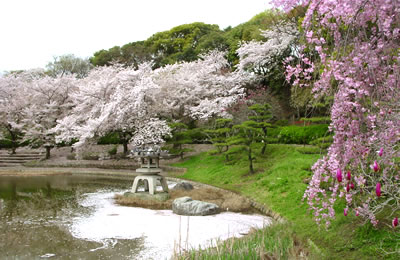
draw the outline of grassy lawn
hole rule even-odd
[[[321,155],[317,154],[305,154],[297,151],[302,148],[290,145],[270,144],[265,155],[256,154],[255,168],[256,174],[249,174],[247,158],[244,154],[238,154],[232,157],[229,162],[225,162],[223,155],[211,155],[205,152],[173,166],[186,167],[187,171],[181,178],[209,184],[237,192],[258,202],[265,204],[272,210],[278,213],[289,222],[268,228],[263,231],[257,232],[245,238],[234,241],[228,241],[220,248],[191,253],[193,258],[210,259],[241,259],[245,256],[251,254],[251,259],[255,258],[276,259],[299,258],[301,254],[312,259],[399,259],[400,254],[385,254],[385,251],[394,251],[400,242],[400,237],[395,240],[393,231],[385,226],[377,230],[367,223],[350,214],[346,217],[342,214],[344,206],[342,201],[336,208],[337,216],[328,230],[323,226],[318,226],[312,219],[312,214],[308,212],[306,203],[302,203],[303,194],[307,186],[307,181],[312,176],[311,167]]]

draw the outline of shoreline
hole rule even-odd
[[[37,167],[16,166],[12,167],[0,167],[0,176],[19,176],[23,177],[36,176],[45,176],[68,175],[90,176],[107,177],[105,178],[128,180],[133,182],[134,178],[138,175],[134,170],[118,169],[87,168],[81,167]],[[268,206],[257,202],[252,199],[232,191],[223,189],[212,185],[182,178],[176,175],[172,175],[165,171],[161,174],[166,177],[168,181],[181,182],[188,182],[199,188],[210,188],[221,192],[234,194],[248,201],[255,210],[259,211],[263,215],[268,216],[280,223],[287,221],[277,213],[270,210]],[[176,168],[175,166],[170,168]]]

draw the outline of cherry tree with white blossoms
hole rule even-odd
[[[12,153],[14,154],[18,145],[18,139],[20,139],[23,129],[24,110],[28,104],[27,100],[25,96],[29,89],[28,84],[30,76],[25,73],[18,74],[10,74],[0,78],[0,138],[9,138],[12,144]]]
[[[188,116],[197,119],[206,119],[213,116],[229,116],[224,109],[237,101],[238,98],[244,95],[244,85],[252,81],[254,76],[237,72],[231,72],[228,62],[225,57],[225,52],[216,51],[212,51],[201,56],[199,60],[195,61],[169,65],[154,71],[154,82],[161,87],[158,104],[163,106],[177,118],[184,116]]]
[[[77,89],[71,93],[71,98],[74,104],[74,105],[69,115],[64,118],[59,120],[57,125],[54,130],[57,134],[57,141],[72,142],[75,138],[80,141],[74,145],[78,146],[82,145],[90,139],[94,137],[98,132],[102,133],[103,122],[105,119],[103,114],[106,106],[109,101],[111,96],[115,91],[116,87],[115,81],[117,73],[123,68],[120,67],[99,67],[92,70],[88,76],[82,79],[77,82]]]
[[[90,141],[95,140],[101,136],[111,132],[117,132],[124,146],[124,152],[127,153],[129,143],[131,139],[144,124],[147,120],[157,121],[156,115],[153,111],[150,105],[153,99],[154,91],[158,86],[152,83],[150,75],[152,73],[151,64],[144,64],[137,70],[130,68],[124,68],[118,65],[106,67],[99,67],[91,71],[87,77],[79,81],[78,90],[73,94],[73,98],[75,105],[70,115],[59,121],[55,129],[59,134],[57,138],[61,140],[69,141],[75,138],[80,140],[73,146],[78,148]]]
[[[237,51],[239,58],[239,63],[236,68],[240,71],[254,73],[258,75],[265,76],[276,66],[280,65],[282,62],[282,57],[289,55],[296,55],[297,49],[296,41],[299,36],[299,33],[297,29],[296,24],[288,21],[274,25],[271,29],[262,31],[261,34],[267,41],[257,41],[243,42],[240,46]]]
[[[55,134],[53,129],[57,124],[57,120],[64,118],[69,112],[73,105],[70,95],[76,88],[76,78],[70,75],[53,78],[53,77],[46,76],[35,79],[29,82],[29,90],[25,93],[21,93],[26,100],[27,104],[23,111],[23,125],[24,139],[29,140],[32,145],[43,146],[46,150],[45,159],[50,158],[50,151],[56,144]]]
[[[163,137],[170,135],[170,130],[164,119],[180,119],[183,115],[201,120],[216,115],[227,115],[224,109],[233,103],[244,94],[244,85],[254,78],[248,74],[232,73],[223,52],[213,51],[204,55],[197,61],[170,65],[154,70],[151,63],[143,63],[138,69],[124,68],[118,65],[94,68],[86,78],[79,80],[77,91],[72,94],[74,106],[70,114],[60,121],[55,129],[58,133],[58,141],[80,140],[73,147],[80,147],[86,143],[110,132],[118,132],[124,145],[124,152],[127,152],[129,141],[134,145],[141,145],[146,143],[145,139],[154,143],[163,143]]]

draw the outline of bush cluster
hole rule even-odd
[[[298,126],[294,125],[290,126],[278,127],[279,128],[270,129],[268,135],[272,138],[277,138],[279,143],[288,144],[310,144],[314,140],[321,138],[327,135],[328,129],[328,124],[319,124],[321,125]]]
[[[119,133],[113,132],[108,134],[107,134],[99,139],[97,143],[97,144],[101,145],[114,144],[120,144],[120,140],[118,134]]]
[[[327,149],[333,142],[333,136],[331,135],[323,137],[314,140],[310,142],[311,145],[315,145],[322,149]]]
[[[4,139],[0,139],[0,149],[3,148],[12,148],[12,146],[13,146],[11,141]]]

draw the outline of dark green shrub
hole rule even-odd
[[[281,119],[277,121],[273,124],[275,125],[278,126],[288,126],[289,122],[287,119]]]
[[[115,145],[110,149],[109,148],[108,153],[111,157],[111,155],[116,155],[117,154],[118,146],[119,145]]]
[[[12,148],[12,142],[10,140],[4,139],[0,139],[0,148]]]
[[[326,136],[314,140],[310,142],[310,144],[315,145],[322,149],[327,149],[333,142],[333,136]]]
[[[294,126],[296,125],[291,126],[281,127],[281,130],[278,136],[279,143],[290,144],[308,144],[312,141],[316,139],[320,138],[327,135],[328,129],[328,124],[320,124],[322,125],[299,126]]]
[[[120,144],[120,139],[118,133],[114,132],[107,134],[99,139],[97,143],[97,144],[101,145],[114,144]]]
[[[327,143],[331,144],[333,141],[333,136],[329,135],[329,136],[322,137],[314,140],[309,143],[312,145],[318,145],[322,143]]]
[[[279,143],[279,139],[277,138],[271,137],[267,137],[266,141],[267,141],[268,144],[275,144]]]
[[[267,136],[267,137],[274,138],[278,138],[279,135],[282,128],[283,127],[274,127],[276,128],[272,128],[268,129]]]
[[[201,144],[208,143],[207,136],[204,132],[204,129],[198,128],[192,128],[194,129],[189,129],[186,131],[188,136],[191,141],[190,143],[193,144]]]
[[[326,149],[330,147],[332,143],[320,143],[319,145],[318,143],[318,147],[322,149]]]

